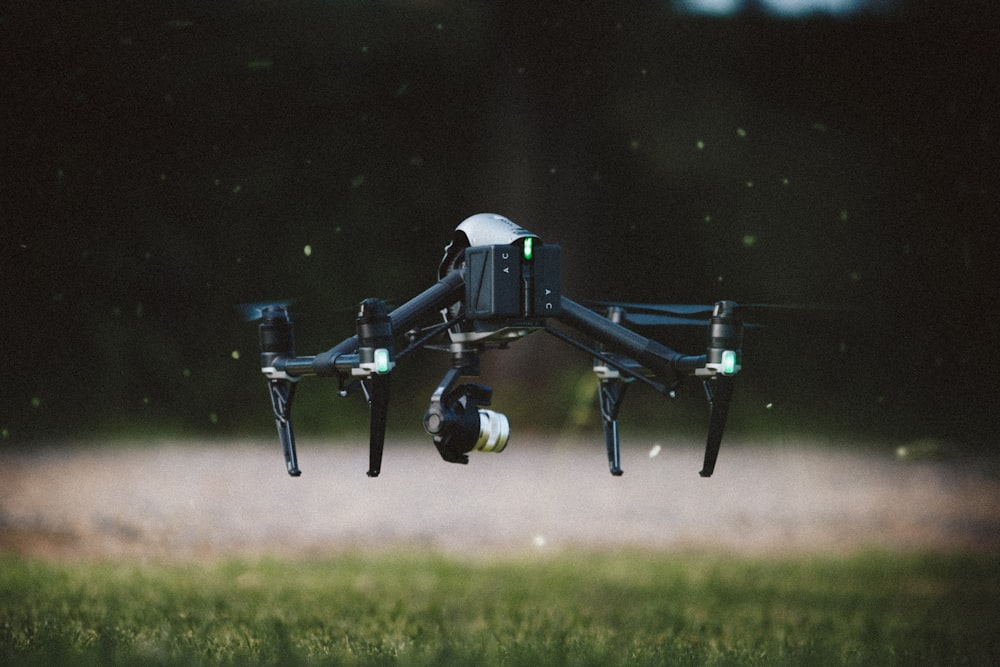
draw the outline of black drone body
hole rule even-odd
[[[366,299],[360,304],[356,320],[357,334],[326,351],[309,357],[295,355],[291,320],[284,304],[265,307],[260,311],[261,372],[267,377],[272,407],[289,475],[299,476],[290,411],[298,380],[306,376],[337,377],[342,397],[360,387],[370,406],[370,477],[380,473],[385,434],[391,372],[400,359],[414,349],[442,345],[433,341],[444,337],[452,365],[432,395],[423,423],[444,461],[467,464],[469,451],[502,452],[511,433],[506,416],[488,409],[493,391],[485,385],[459,380],[479,376],[479,357],[484,351],[499,348],[541,330],[592,355],[600,389],[599,397],[609,468],[613,475],[622,475],[617,416],[629,381],[639,380],[670,397],[685,376],[702,380],[710,407],[709,429],[701,477],[709,477],[714,471],[733,390],[734,375],[741,370],[742,323],[735,302],[721,301],[708,308],[707,343],[704,354],[683,355],[624,326],[632,319],[627,304],[605,306],[604,316],[561,295],[559,245],[545,244],[534,234],[499,215],[477,214],[461,222],[445,252],[436,283],[390,313],[380,299]],[[584,336],[583,341],[551,326],[554,320]],[[693,320],[659,314],[660,319],[691,324]],[[441,319],[432,326],[417,326],[432,316]],[[405,339],[406,345],[397,352],[396,339]]]

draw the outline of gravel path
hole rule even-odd
[[[233,555],[318,555],[346,549],[420,546],[460,555],[483,556],[564,549],[638,546],[672,550],[708,550],[760,555],[858,551],[863,549],[1000,551],[1000,486],[995,459],[898,460],[891,452],[811,445],[770,447],[727,441],[714,478],[700,479],[701,445],[631,440],[623,455],[624,477],[612,478],[607,471],[601,446],[520,439],[501,454],[473,454],[469,466],[446,465],[429,443],[388,444],[381,478],[366,478],[367,450],[363,442],[335,445],[301,437],[298,450],[303,477],[287,477],[277,442],[143,445],[106,447],[48,447],[29,453],[0,452],[0,549],[54,557],[189,559]]]

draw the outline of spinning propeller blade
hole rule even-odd
[[[624,309],[627,311],[648,311],[666,313],[681,316],[688,316],[711,315],[714,305],[686,304],[659,304],[628,302],[606,301],[593,301],[593,305],[605,308],[610,307],[616,307]]]
[[[296,301],[293,299],[280,300],[257,302],[244,304],[240,304],[235,307],[237,311],[245,321],[250,322],[260,321],[263,317],[265,310],[269,308],[280,308],[284,309]]]
[[[618,307],[630,311],[638,311],[648,313],[659,313],[678,316],[682,318],[712,315],[715,305],[689,304],[665,304],[626,302],[596,301],[593,305],[603,307]],[[741,303],[733,305],[734,312],[741,317],[754,316],[770,312],[822,312],[837,313],[847,312],[853,309],[847,306],[811,303],[799,304]],[[628,317],[632,318],[636,316],[637,312],[628,312]],[[678,323],[686,323],[686,319]]]
[[[634,326],[649,327],[705,326],[713,312],[715,305],[685,304],[665,304],[599,301],[593,302],[595,307],[617,309],[621,311],[621,320]],[[843,313],[852,311],[850,307],[819,304],[766,304],[762,303],[740,304],[734,303],[731,308],[732,315],[742,321],[744,327],[753,329],[761,327],[760,320],[767,320],[767,315],[777,313]],[[749,318],[755,322],[746,322]]]
[[[673,315],[646,313],[627,313],[623,315],[623,321],[639,326],[700,326],[704,327],[707,323],[707,319],[694,319],[679,317]]]

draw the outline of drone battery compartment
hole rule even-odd
[[[549,317],[560,314],[560,249],[558,245],[536,245],[527,259],[522,248],[516,245],[499,245],[477,246],[465,249],[466,298],[465,303],[467,318],[479,320]]]

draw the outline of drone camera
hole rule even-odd
[[[510,429],[508,418],[503,414],[487,409],[481,409],[480,405],[489,405],[492,393],[491,388],[475,383],[467,383],[458,386],[441,398],[435,395],[423,421],[425,430],[431,435],[443,458],[448,462],[467,463],[469,451],[491,452],[496,453],[503,451],[509,439]]]

